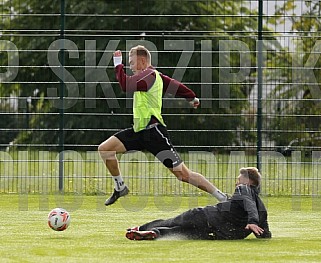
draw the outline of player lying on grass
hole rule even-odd
[[[233,196],[226,201],[221,202],[213,206],[207,206],[203,208],[195,208],[187,211],[173,218],[165,220],[160,219],[150,222],[138,227],[134,227],[127,230],[126,237],[132,240],[152,240],[158,238],[170,236],[182,236],[189,239],[198,239],[227,240],[244,239],[252,233],[258,238],[271,238],[271,234],[267,220],[267,211],[262,201],[258,195],[261,178],[259,171],[255,167],[240,168],[240,173],[237,179],[236,187]]]
[[[111,205],[120,197],[128,194],[129,190],[124,181],[120,171],[116,153],[124,153],[128,151],[141,151],[146,150],[150,152],[155,156],[180,180],[191,184],[207,192],[216,197],[219,201],[226,200],[226,195],[220,191],[202,175],[187,168],[172,144],[164,121],[161,114],[162,104],[162,96],[166,93],[170,93],[178,97],[184,98],[196,109],[199,105],[199,100],[193,91],[181,83],[157,71],[151,64],[151,53],[143,46],[136,46],[131,49],[129,53],[129,65],[134,74],[132,77],[125,74],[122,62],[122,54],[119,50],[114,53],[114,64],[116,73],[116,77],[123,91],[133,95],[133,127],[119,131],[115,134],[99,145],[98,150],[103,161],[114,179],[115,187],[113,194],[106,200],[105,205]]]

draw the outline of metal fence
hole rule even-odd
[[[112,55],[117,48],[125,52],[124,62],[128,71],[128,51],[133,45],[142,44],[151,50],[153,63],[161,72],[181,81],[197,93],[202,106],[196,110],[190,109],[184,100],[173,96],[164,96],[163,115],[174,144],[189,167],[202,173],[224,191],[232,191],[238,170],[241,166],[258,166],[264,177],[262,193],[273,195],[319,195],[321,186],[319,177],[320,141],[320,25],[321,1],[266,1],[262,0],[250,1],[207,0],[117,1],[38,1],[0,0],[0,33],[1,60],[0,83],[0,193],[50,193],[60,191],[73,193],[104,194],[112,191],[112,182],[96,150],[101,142],[120,129],[131,125],[131,98],[121,93],[114,75]],[[154,157],[146,153],[138,152],[119,156],[123,176],[134,194],[200,194],[195,188],[177,181]]]

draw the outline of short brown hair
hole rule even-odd
[[[138,55],[136,56],[141,56],[145,57],[148,63],[150,64],[151,62],[151,55],[148,49],[145,47],[141,45],[138,45],[132,48],[131,49],[129,53],[129,56]]]
[[[259,186],[261,181],[261,175],[257,168],[255,167],[247,167],[245,168],[241,168],[240,170],[240,174],[244,176],[250,180],[252,185],[257,186]]]

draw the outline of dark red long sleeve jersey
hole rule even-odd
[[[115,68],[116,76],[121,88],[125,92],[132,93],[136,91],[147,91],[151,88],[155,81],[156,77],[155,69],[153,67],[149,67],[138,74],[137,75],[129,76],[124,72],[124,65],[120,64]],[[161,77],[163,81],[163,96],[166,92],[178,97],[184,98],[189,101],[193,100],[196,96],[194,92],[190,89],[180,82],[163,74],[159,72]]]

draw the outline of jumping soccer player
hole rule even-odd
[[[226,199],[226,195],[219,190],[202,175],[188,169],[181,159],[171,142],[163,119],[161,113],[163,94],[170,93],[178,97],[184,98],[190,103],[191,107],[197,108],[199,105],[199,101],[194,92],[181,83],[157,71],[151,64],[151,53],[143,46],[138,45],[130,50],[129,55],[129,65],[134,74],[132,77],[125,74],[122,62],[122,54],[119,50],[114,53],[114,63],[117,79],[121,88],[124,92],[133,94],[133,127],[122,130],[118,132],[99,145],[98,149],[99,153],[107,168],[113,177],[115,184],[115,188],[113,194],[106,200],[105,205],[111,205],[120,197],[128,194],[129,190],[124,182],[120,171],[116,153],[123,153],[134,150],[139,151],[146,150],[150,152],[155,156],[180,180],[191,184],[209,193],[221,201]]]

